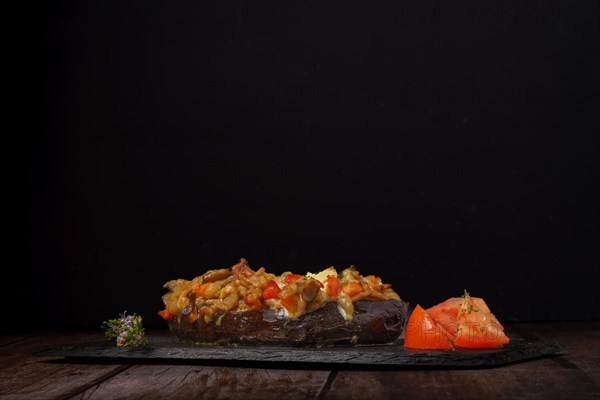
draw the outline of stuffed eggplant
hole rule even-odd
[[[352,266],[339,273],[332,266],[317,274],[300,275],[286,272],[279,276],[268,273],[262,267],[254,272],[243,258],[231,268],[212,270],[191,280],[179,279],[168,282],[163,286],[170,291],[162,297],[166,308],[158,313],[168,321],[171,331],[182,340],[205,344],[268,344],[301,345],[368,344],[380,344],[392,342],[400,336],[404,328],[407,312],[407,305],[389,285],[382,283],[381,279],[372,275],[364,277]]]

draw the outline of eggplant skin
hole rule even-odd
[[[202,317],[194,322],[188,322],[183,317],[178,323],[177,318],[169,319],[169,327],[172,333],[182,340],[201,344],[226,345],[246,344],[251,345],[270,344],[299,346],[322,345],[365,344],[383,344],[395,341],[403,331],[407,317],[407,304],[400,300],[391,300],[377,301],[361,300],[354,304],[354,312],[352,321],[345,321],[334,302],[327,303],[324,307],[294,319],[285,316],[282,309],[276,310],[254,310],[239,312],[216,313],[207,324]]]

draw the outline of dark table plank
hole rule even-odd
[[[52,362],[57,357],[36,357],[31,354],[33,346],[57,344],[66,341],[83,342],[91,340],[98,340],[102,336],[96,332],[90,333],[50,333],[41,335],[25,336],[22,340],[10,341],[10,344],[0,347],[0,398],[22,399],[64,398],[79,393],[95,383],[100,382],[128,368],[128,366],[118,365],[90,364],[84,365]],[[1,335],[6,339],[10,336]]]
[[[561,372],[554,361],[547,359],[542,359],[529,362],[516,364],[493,369],[459,370],[381,371],[339,371],[325,399],[409,398],[414,399],[572,399],[586,398],[596,392],[597,388],[582,384],[580,377],[569,373]]]
[[[189,400],[190,398],[199,399],[269,399],[278,398],[283,400],[316,399],[331,372],[322,370],[289,370],[254,368],[236,368],[205,366],[177,365],[137,365],[117,376],[87,390],[75,398],[105,400],[106,399],[139,398],[149,399],[160,398]]]
[[[17,342],[28,339],[35,336],[39,336],[41,334],[29,333],[5,333],[7,334],[2,334],[0,337],[0,347],[11,345]]]
[[[556,359],[557,362],[562,362],[565,368],[573,369],[573,367],[579,368],[587,375],[594,380],[596,384],[600,385],[600,321],[588,321],[584,322],[568,322],[524,323],[514,324],[516,329],[516,334],[520,334],[527,339],[540,340],[559,341],[565,349],[562,357]],[[570,363],[574,365],[567,365]]]

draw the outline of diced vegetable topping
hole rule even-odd
[[[287,310],[291,317],[292,316],[296,316],[300,307],[299,306],[300,300],[300,296],[298,293],[294,293],[286,297],[281,300],[281,305]]]
[[[158,313],[163,319],[168,320],[172,318],[174,316],[165,309],[158,312]]]
[[[324,307],[327,302],[337,302],[341,314],[347,320],[351,320],[354,308],[353,303],[360,300],[368,300],[379,301],[391,299],[400,300],[399,296],[391,289],[391,285],[381,283],[381,279],[371,275],[363,278],[354,267],[346,268],[339,275],[334,267],[329,267],[317,274],[309,273],[303,275],[285,272],[279,276],[266,272],[264,268],[252,270],[246,260],[242,259],[239,263],[227,269],[211,270],[191,280],[181,279],[169,281],[163,286],[170,291],[162,297],[166,308],[158,313],[164,319],[185,317],[187,321],[194,321],[201,316],[208,322],[216,312],[239,311],[284,308],[291,319]]]
[[[284,278],[284,282],[287,284],[289,284],[293,283],[302,277],[300,276],[302,275],[294,274],[289,274]]]
[[[263,291],[262,294],[262,299],[266,300],[267,299],[276,299],[281,291],[281,290],[275,280],[271,280],[267,285]]]
[[[344,283],[342,286],[342,290],[347,296],[352,298],[353,297],[357,295],[363,291],[363,287],[360,283],[355,281],[351,281],[351,282]]]
[[[340,289],[340,281],[337,277],[333,276],[331,276],[327,278],[326,294],[331,297],[337,297],[339,293]]]

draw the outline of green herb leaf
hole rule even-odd
[[[116,340],[117,347],[146,345],[148,343],[145,337],[145,332],[142,324],[142,320],[141,316],[135,314],[127,316],[126,311],[119,318],[108,320],[103,322],[101,327],[104,331],[106,340]]]

